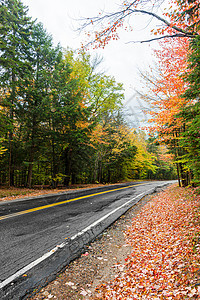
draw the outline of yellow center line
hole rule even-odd
[[[68,200],[66,200],[51,204],[38,207],[22,211],[6,215],[0,217],[0,221],[3,220],[17,216],[26,214],[34,212],[45,209],[52,207],[53,207],[64,204],[75,201],[82,199],[83,199],[99,195],[112,192],[129,188],[144,184],[142,182],[141,184],[133,185],[124,187],[111,190],[101,192],[93,194],[83,196]],[[148,182],[147,184],[149,184]]]

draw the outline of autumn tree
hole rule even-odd
[[[180,21],[184,23],[186,20],[188,29],[193,32],[199,32],[200,28],[200,4],[198,0],[178,0],[177,3],[180,9],[180,10],[177,11],[178,18]]]
[[[169,150],[169,147],[165,144],[160,144],[158,140],[155,136],[151,137],[148,137],[147,142],[147,148],[148,152],[152,154],[154,158],[154,162],[155,166],[154,172],[151,170],[148,171],[148,179],[159,179],[157,178],[164,180],[169,179],[167,180],[172,180],[177,178],[177,171],[174,162],[175,158],[173,153]]]
[[[154,124],[150,127],[150,131],[158,134],[158,139],[168,145],[175,157],[175,161],[177,166],[177,171],[180,185],[187,186],[193,179],[193,174],[197,182],[199,177],[198,150],[198,118],[199,114],[198,111],[199,107],[198,103],[199,95],[199,69],[198,67],[199,55],[198,47],[199,35],[190,40],[190,49],[188,40],[172,40],[167,42],[161,43],[162,49],[156,52],[159,64],[159,71],[155,77],[151,76],[144,76],[152,93],[142,96],[147,99],[152,103],[151,117],[150,121]]]
[[[148,174],[150,173],[155,174],[157,169],[157,167],[155,163],[155,154],[148,150],[148,146],[145,134],[143,131],[133,132],[134,145],[135,144],[137,151],[136,150],[136,155],[134,160],[132,160],[129,170],[129,178],[140,179],[144,179],[148,178]]]
[[[88,148],[83,145],[76,154],[74,159],[73,168],[77,170],[76,172],[78,177],[82,177],[80,173],[80,163],[75,158],[81,154],[85,159],[85,166],[87,171],[84,171],[84,177],[87,177],[91,181],[101,181],[102,167],[102,162],[104,155],[104,146],[106,134],[106,129],[110,122],[119,111],[122,106],[123,92],[122,84],[117,83],[113,77],[105,75],[104,73],[98,71],[97,67],[101,60],[97,57],[92,60],[91,56],[83,51],[78,56],[71,50],[66,51],[66,59],[72,67],[72,77],[78,80],[80,92],[82,96],[82,104],[88,112],[88,122],[79,122],[78,125],[84,129],[90,129],[89,136],[89,141],[87,141]],[[82,158],[82,164],[84,161]]]
[[[99,182],[116,182],[122,180],[126,180],[128,177],[129,169],[133,160],[134,161],[137,150],[133,136],[132,132],[125,123],[121,117],[119,112],[118,115],[113,116],[109,118],[109,122],[105,124],[100,124],[98,131],[98,139],[94,144],[96,149],[94,164],[94,180],[97,180]]]
[[[185,91],[187,86],[184,81],[182,76],[186,72],[187,68],[188,41],[186,38],[180,40],[176,38],[170,41],[160,42],[160,49],[155,51],[157,62],[157,69],[152,68],[149,74],[147,73],[142,75],[146,83],[146,89],[149,91],[145,94],[140,93],[140,96],[150,104],[150,112],[149,110],[150,117],[148,121],[152,123],[148,129],[151,134],[157,136],[157,140],[168,145],[174,155],[176,163],[179,183],[185,185],[186,183],[187,172],[185,172],[183,161],[180,160],[183,154],[183,149],[180,145],[180,135],[185,129],[184,121],[182,117],[177,118],[177,114],[191,102],[191,100],[185,98],[181,96]]]
[[[162,0],[157,1],[143,0],[136,0],[132,1],[124,0],[117,8],[117,10],[110,12],[100,12],[98,16],[84,18],[80,20],[81,24],[79,30],[88,30],[89,42],[83,43],[83,47],[86,47],[90,45],[94,45],[94,48],[103,47],[103,48],[108,44],[110,40],[115,40],[119,39],[119,33],[120,29],[128,30],[135,30],[131,25],[131,18],[137,15],[145,16],[149,16],[151,21],[152,18],[158,22],[156,29],[152,30],[153,36],[148,40],[144,40],[139,42],[149,42],[155,40],[178,37],[179,38],[187,37],[192,38],[199,34],[199,5],[198,0],[191,1],[183,0],[179,0],[171,1],[171,7],[163,13],[158,13],[160,6],[165,2]]]
[[[10,185],[24,186],[43,185],[47,184],[55,187],[60,183],[66,185],[75,183],[100,182],[115,182],[130,179],[146,179],[150,173],[154,175],[157,168],[155,162],[155,155],[149,152],[144,135],[129,128],[122,114],[122,101],[124,97],[123,85],[119,83],[112,77],[98,71],[98,66],[102,59],[98,57],[92,57],[84,51],[76,52],[72,50],[63,51],[60,46],[54,46],[52,38],[40,24],[33,22],[27,16],[27,10],[19,0],[5,0],[1,2],[2,24],[0,28],[1,40],[1,51],[0,62],[1,66],[0,81],[0,161],[1,172],[0,183],[6,183],[7,178]],[[139,4],[146,5],[149,1],[136,1],[128,7],[128,3],[124,1],[125,19],[130,9],[139,9]],[[166,90],[170,85],[165,78]]]

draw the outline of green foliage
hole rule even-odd
[[[146,178],[150,170],[154,173],[156,169],[153,156],[147,151],[145,139],[128,128],[121,112],[124,93],[122,84],[116,82],[114,78],[98,71],[98,66],[102,60],[97,57],[93,58],[84,52],[77,54],[72,50],[63,51],[59,45],[55,47],[51,36],[47,33],[42,24],[33,22],[27,15],[27,10],[19,0],[3,0],[0,7],[3,26],[0,27],[0,63],[1,67],[0,80],[0,183],[18,186],[47,185],[55,187],[59,184],[68,185],[72,183],[105,182],[114,182],[136,178]]]
[[[8,177],[9,185],[14,185],[14,168],[15,170],[14,156],[15,140],[15,129],[16,107],[19,101],[19,86],[22,85],[27,75],[31,69],[31,63],[29,59],[30,54],[31,36],[31,31],[33,23],[29,17],[27,17],[27,11],[20,0],[2,0],[0,8],[1,19],[0,36],[0,63],[1,67],[0,78],[0,87],[2,98],[1,104],[4,110],[4,114],[8,120],[4,125],[7,144],[5,145],[8,150],[7,161],[9,171],[8,172]]]
[[[193,183],[199,183],[200,181],[200,103],[198,102],[186,108],[183,110],[182,115],[186,123],[186,128],[185,132],[182,133],[182,137],[180,141],[180,145],[185,149],[185,153],[180,160],[184,161],[186,171],[189,173]]]
[[[136,179],[144,179],[148,178],[148,174],[151,172],[153,174],[155,173],[157,168],[155,162],[155,156],[149,151],[148,151],[146,138],[144,133],[142,132],[138,132],[135,136],[135,144],[137,148],[136,158],[135,159],[132,163],[132,176]]]
[[[147,141],[147,148],[149,152],[153,154],[155,167],[154,172],[151,170],[148,171],[148,179],[172,180],[177,178],[177,174],[176,167],[174,163],[174,158],[173,151],[168,149],[166,145],[161,145],[157,142],[155,137],[150,137]]]
[[[184,126],[184,131],[181,135],[180,143],[185,151],[181,158],[184,162],[186,171],[191,182],[191,179],[193,183],[200,183],[200,100],[200,40],[200,36],[196,36],[190,43],[189,64],[189,71],[185,76],[185,81],[187,82],[188,88],[183,96],[191,101],[190,105],[182,110],[181,115],[185,123]]]
[[[200,97],[200,36],[198,36],[191,40],[190,45],[190,50],[188,62],[189,62],[189,67],[188,65],[189,70],[190,71],[185,74],[185,79],[188,84],[188,87],[184,95],[185,98],[197,101],[199,101]]]

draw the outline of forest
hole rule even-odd
[[[115,78],[97,70],[102,60],[98,56],[92,55],[83,48],[79,53],[72,49],[64,49],[59,45],[54,45],[52,36],[47,32],[42,24],[35,21],[28,15],[28,8],[19,0],[2,0],[0,10],[1,14],[0,35],[0,185],[22,187],[43,186],[47,185],[54,188],[60,185],[66,186],[79,183],[111,183],[139,179],[179,179],[179,186],[196,185],[200,180],[200,122],[199,113],[200,69],[200,33],[199,5],[198,1],[176,0],[177,9],[168,11],[165,16],[172,21],[163,28],[156,29],[152,34],[157,38],[169,34],[171,38],[160,40],[160,49],[155,51],[155,56],[160,64],[142,76],[149,92],[140,96],[151,104],[150,116],[149,136],[142,130],[129,127],[123,112],[124,89],[121,83],[116,82]],[[108,20],[109,25],[108,29],[96,36],[97,47],[105,46],[123,24],[119,13],[110,15],[120,19]],[[129,15],[133,5],[124,0],[122,13],[125,17]],[[134,1],[134,8],[138,3],[143,5],[142,1]],[[178,34],[173,33],[179,28]]]

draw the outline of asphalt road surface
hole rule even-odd
[[[69,238],[71,238],[88,226],[131,199],[144,192],[153,188],[169,183],[169,181],[162,182],[142,182],[119,185],[81,191],[77,193],[67,193],[61,197],[50,197],[36,198],[31,200],[6,202],[0,204],[0,287],[7,279],[15,274],[20,270],[34,261],[41,257],[46,253]]]

